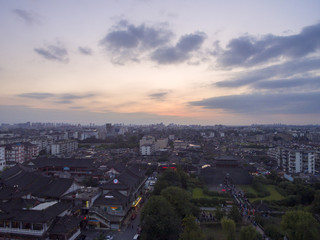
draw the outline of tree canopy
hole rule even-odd
[[[289,238],[291,240],[297,240],[320,239],[318,228],[319,227],[317,222],[311,214],[307,212],[301,211],[289,211],[284,214],[282,218],[281,225],[285,233]]]
[[[231,219],[226,218],[222,218],[221,221],[222,228],[223,230],[227,235],[227,240],[234,240],[235,238],[235,234],[236,226],[235,222]]]
[[[180,220],[174,210],[173,206],[162,196],[152,196],[142,209],[141,216],[140,220],[143,227],[143,231],[141,237],[142,240],[160,240],[177,239],[180,231]]]
[[[251,226],[245,226],[241,228],[240,233],[240,240],[258,240],[262,239],[262,237],[260,233],[258,233],[254,227],[250,225]]]
[[[187,191],[181,188],[172,186],[166,188],[161,191],[161,195],[167,199],[173,206],[178,216],[182,218],[188,215],[197,215],[196,207],[190,202],[191,198],[191,194]]]
[[[238,208],[236,205],[233,205],[229,212],[228,217],[233,220],[237,223],[241,222],[242,220],[242,218]]]
[[[193,216],[189,215],[184,218],[182,222],[183,227],[183,231],[179,239],[180,240],[196,240],[194,239],[200,240],[204,239],[204,237],[201,231],[200,227],[198,223],[196,223],[196,218]]]

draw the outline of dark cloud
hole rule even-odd
[[[100,45],[104,47],[107,51],[111,51],[114,55],[113,62],[119,63],[128,61],[129,60],[133,60],[137,61],[137,56],[138,56],[145,51],[159,47],[168,43],[173,35],[172,32],[167,29],[165,25],[160,25],[148,26],[144,24],[137,26],[134,25],[125,20],[122,20],[115,25],[111,31],[100,41]]]
[[[96,94],[90,93],[88,94],[82,94],[78,95],[72,94],[66,94],[56,95],[60,98],[66,100],[71,100],[78,99],[91,98],[95,96],[96,96]]]
[[[295,75],[307,74],[310,73],[312,78],[312,72],[318,70],[320,65],[320,59],[306,59],[305,58],[286,62],[284,63],[271,66],[250,71],[247,71],[243,73],[237,73],[237,76],[229,80],[221,81],[214,84],[214,86],[232,88],[240,87],[250,85],[260,81],[267,80],[273,80],[285,78],[290,78],[295,77]]]
[[[25,93],[17,95],[19,97],[35,99],[47,99],[52,100],[56,103],[62,104],[66,104],[73,103],[74,100],[80,99],[84,99],[91,98],[97,96],[97,94],[90,93],[84,94],[62,94],[44,93]]]
[[[91,49],[87,47],[80,47],[82,46],[78,47],[78,50],[81,54],[86,55],[92,55],[93,53],[92,49]]]
[[[159,92],[151,94],[149,94],[149,97],[152,99],[160,101],[164,100],[165,98],[168,94],[168,92],[162,91],[164,92]]]
[[[310,26],[306,27],[298,34],[286,36],[276,36],[271,34],[258,38],[249,35],[230,40],[225,50],[217,46],[213,53],[217,56],[217,60],[220,65],[224,67],[251,66],[268,63],[271,61],[282,59],[292,59],[305,57],[320,50],[320,24]]]
[[[206,99],[199,101],[191,102],[190,105],[195,106],[200,106],[207,109],[222,109],[228,112],[234,113],[245,114],[320,114],[320,92],[309,92],[307,93],[289,93],[275,94],[271,93],[267,94],[254,94],[232,95],[219,97],[215,97]]]
[[[319,89],[320,85],[320,77],[305,77],[303,78],[297,78],[285,79],[269,80],[261,81],[254,83],[251,87],[255,89],[262,90],[260,89],[269,90],[283,90],[285,89],[286,91],[294,89],[302,90]]]
[[[36,13],[28,11],[27,11],[20,9],[15,9],[14,8],[13,13],[28,24],[31,25],[39,22],[39,17]]]
[[[60,104],[69,104],[73,102],[70,100],[58,100],[60,101],[55,101],[55,103]]]
[[[191,52],[192,52],[199,49],[207,36],[203,33],[196,33],[194,34],[190,34],[182,36],[176,46],[172,47],[165,47],[159,48],[152,53],[150,58],[160,64],[165,64],[178,63],[183,62],[191,58]]]
[[[187,52],[179,51],[177,48],[173,47],[166,47],[158,49],[152,53],[151,58],[154,62],[155,61],[160,64],[166,64],[179,63],[187,60],[188,58],[188,54]]]
[[[46,59],[66,63],[69,61],[68,57],[68,53],[67,49],[61,46],[57,45],[51,45],[44,48],[35,48],[34,51]]]
[[[27,98],[36,99],[44,99],[54,97],[55,95],[51,93],[39,93],[33,92],[35,93],[25,93],[17,95],[19,97]]]

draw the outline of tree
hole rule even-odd
[[[274,224],[269,224],[264,227],[265,233],[268,236],[272,239],[276,240],[283,239],[283,235],[282,234],[279,226]]]
[[[317,222],[310,213],[302,211],[291,211],[285,213],[282,218],[281,225],[283,229],[285,234],[289,237],[290,240],[297,240],[320,239],[319,234],[318,228],[318,224]]]
[[[172,205],[162,196],[152,196],[146,204],[142,210],[140,219],[143,230],[141,237],[142,240],[160,240],[177,239],[180,231],[180,221],[176,214]]]
[[[183,227],[183,231],[179,239],[180,240],[193,240],[195,239],[200,240],[204,239],[204,236],[201,231],[200,227],[198,223],[196,223],[196,219],[194,216],[190,215],[186,217],[185,217],[182,222]]]
[[[158,195],[160,194],[162,190],[169,186],[176,186],[181,187],[181,181],[180,176],[176,171],[169,169],[168,169],[162,173],[155,185],[154,189],[153,194]]]
[[[262,239],[262,237],[260,233],[258,233],[254,227],[250,225],[251,226],[245,226],[241,228],[240,233],[240,240],[258,240]]]
[[[165,181],[169,183],[170,183],[171,186],[181,186],[181,180],[180,176],[178,172],[170,169],[165,170],[158,180],[159,181]]]
[[[191,198],[191,194],[187,191],[181,188],[172,186],[166,188],[161,191],[161,195],[164,197],[171,203],[179,217],[183,218],[184,217],[191,214],[196,215],[198,211],[197,210],[194,205],[190,202]]]
[[[242,218],[238,208],[236,205],[233,205],[229,212],[228,217],[229,218],[233,220],[237,223],[241,222]]]
[[[312,205],[312,209],[314,213],[320,214],[320,190],[318,190],[315,194],[314,199]]]
[[[223,230],[227,235],[227,240],[234,240],[235,238],[235,234],[236,226],[235,222],[231,219],[226,218],[222,218],[221,221],[222,228]]]
[[[153,194],[156,195],[160,195],[161,191],[169,186],[169,183],[167,181],[163,180],[159,181],[161,180],[158,180],[155,185],[154,187]]]
[[[221,209],[221,208],[218,207],[215,212],[215,216],[219,221],[224,217],[224,213]]]

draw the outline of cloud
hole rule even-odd
[[[32,25],[39,22],[39,15],[35,13],[30,11],[26,11],[21,9],[15,9],[14,8],[13,13],[21,19],[26,23],[29,25]]]
[[[92,49],[91,49],[87,47],[83,47],[79,46],[78,49],[79,52],[84,55],[92,55],[93,53]]]
[[[222,49],[219,45],[215,48],[214,53],[217,58],[217,62],[224,67],[245,67],[263,64],[282,59],[292,59],[305,57],[320,50],[320,23],[303,28],[301,32],[295,35],[283,36],[278,36],[270,34],[259,38],[249,35],[243,36],[230,40],[225,49]]]
[[[156,49],[151,55],[151,59],[156,62],[160,64],[164,64],[179,63],[183,62],[191,58],[191,52],[192,52],[199,49],[207,36],[204,33],[200,32],[198,33],[190,34],[182,36],[176,46],[172,47],[164,47]]]
[[[19,97],[34,99],[47,99],[52,100],[56,103],[61,104],[68,104],[73,103],[74,100],[81,99],[86,99],[95,97],[97,94],[90,93],[80,94],[75,94],[67,93],[63,94],[43,93],[39,93],[33,92],[35,93],[24,93],[16,95]]]
[[[320,86],[320,76],[318,77],[307,77],[297,78],[285,79],[269,80],[261,81],[254,83],[251,87],[255,89],[262,90],[260,89],[269,90],[286,90],[286,91],[294,89],[303,90],[309,90],[318,89]]]
[[[168,94],[169,93],[164,91],[162,92],[156,92],[158,93],[149,94],[149,97],[154,100],[161,101],[163,101]]]
[[[44,48],[35,48],[34,51],[44,58],[49,60],[58,61],[63,63],[67,63],[69,61],[67,49],[62,46],[56,45],[51,45]]]
[[[94,122],[101,125],[106,123],[106,121],[113,123],[138,124],[144,124],[159,123],[161,122],[169,124],[169,123],[181,121],[185,121],[185,118],[178,117],[172,116],[164,116],[142,112],[127,113],[107,112],[103,113],[97,112],[91,112],[86,110],[78,109],[70,109],[66,110],[56,109],[45,109],[33,108],[25,106],[4,105],[0,105],[0,123],[18,123],[30,121],[31,122],[55,122],[60,123],[63,119],[63,122],[76,123],[86,124]]]
[[[58,100],[60,101],[55,101],[55,103],[60,104],[69,104],[74,103],[70,100]]]
[[[160,46],[164,45],[169,42],[172,36],[172,32],[167,29],[165,25],[160,25],[148,26],[143,24],[136,26],[132,24],[125,20],[121,20],[107,34],[100,42],[100,45],[104,47],[107,51],[112,53],[114,57],[113,57],[112,61],[115,63],[123,63],[129,60],[137,60],[139,55],[144,52],[148,50],[156,48]]]
[[[65,94],[57,95],[61,98],[65,100],[70,100],[79,99],[90,98],[96,96],[96,94],[90,93],[86,94],[78,94],[80,95],[72,94]]]
[[[237,73],[237,76],[229,80],[220,81],[214,84],[214,86],[220,87],[233,88],[251,85],[257,82],[265,80],[273,80],[285,78],[292,78],[296,76],[296,75],[309,74],[311,78],[316,76],[316,73],[312,73],[318,70],[320,65],[320,59],[314,58],[305,58],[284,62],[286,63],[278,64],[250,71],[246,71],[242,73]]]
[[[190,105],[195,106],[200,106],[206,109],[222,109],[228,112],[242,114],[320,114],[320,93],[318,90],[317,92],[299,93],[287,93],[275,94],[271,93],[267,94],[253,94],[233,95],[217,97],[210,98],[199,101],[190,102]]]
[[[51,93],[39,93],[33,92],[35,93],[27,93],[19,94],[16,96],[25,98],[38,99],[46,99],[52,97],[56,96],[55,95]]]

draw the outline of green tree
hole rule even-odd
[[[251,226],[243,226],[240,231],[240,240],[258,240],[262,239],[262,238],[261,234],[257,232],[257,231],[254,227],[250,225]]]
[[[269,224],[264,227],[265,233],[268,236],[272,239],[277,240],[283,239],[283,234],[282,236],[281,230],[279,226],[274,224]]]
[[[315,213],[320,214],[320,190],[318,190],[315,194],[314,199],[312,203],[312,211]]]
[[[175,210],[178,215],[182,218],[188,215],[192,214],[196,215],[198,211],[197,210],[195,206],[190,202],[191,198],[192,198],[190,193],[182,188],[172,186],[166,188],[161,191],[161,195],[164,197],[171,203]]]
[[[162,196],[152,196],[146,204],[142,210],[140,220],[143,231],[141,237],[142,240],[160,240],[177,239],[180,231],[180,221],[174,210],[173,206]]]
[[[312,240],[320,239],[319,234],[318,228],[318,224],[317,222],[310,213],[302,211],[291,211],[285,213],[282,218],[281,225],[284,231],[285,235],[287,235],[288,236],[290,240],[305,240],[314,239]]]
[[[153,194],[156,195],[160,195],[161,191],[169,186],[169,183],[167,181],[163,180],[158,180],[155,185],[154,187]]]
[[[227,240],[234,240],[235,238],[235,234],[236,226],[235,222],[231,219],[226,218],[222,218],[221,221],[222,228],[223,230],[227,235]]]
[[[218,207],[215,212],[215,216],[219,221],[224,217],[224,213],[221,209],[221,208]]]
[[[199,224],[196,222],[196,218],[194,216],[190,215],[186,217],[185,217],[182,222],[183,227],[183,231],[179,239],[180,240],[196,240],[194,239],[200,240],[204,239],[204,236],[202,232],[201,231]]]
[[[233,220],[237,223],[241,222],[242,218],[238,208],[236,205],[233,205],[229,212],[228,217],[229,218]]]
[[[180,176],[178,172],[171,169],[167,169],[167,170],[163,172],[158,181],[165,181],[169,183],[170,183],[171,186],[181,186],[181,180]]]

